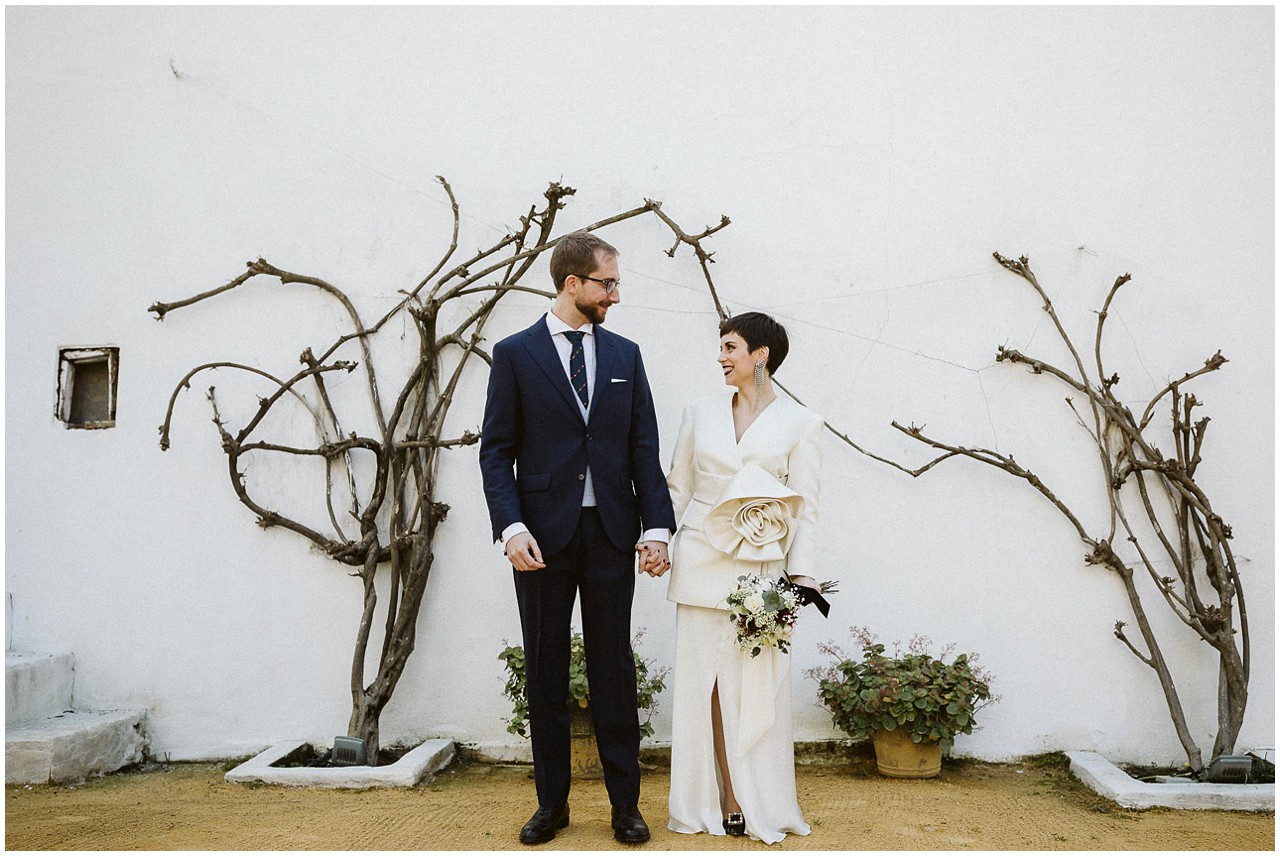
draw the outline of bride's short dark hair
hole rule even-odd
[[[737,333],[746,343],[749,350],[753,351],[762,346],[770,348],[766,367],[770,375],[774,374],[786,358],[789,348],[787,332],[781,324],[769,315],[758,312],[748,312],[735,315],[720,323],[719,334],[722,337],[730,333]]]

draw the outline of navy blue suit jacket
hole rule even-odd
[[[671,499],[659,458],[659,440],[653,400],[637,344],[595,325],[596,379],[588,420],[584,421],[575,395],[543,317],[525,330],[503,339],[494,347],[479,454],[483,482],[495,540],[511,524],[522,521],[537,541],[545,559],[565,547],[577,528],[589,465],[600,518],[611,542],[620,549],[631,551],[643,529],[676,528]]]

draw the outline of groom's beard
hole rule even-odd
[[[576,308],[595,325],[603,325],[604,323],[609,304],[601,304],[597,302],[590,302],[578,300],[574,302]]]

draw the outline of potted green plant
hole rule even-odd
[[[571,638],[568,702],[572,719],[571,729],[574,774],[579,777],[591,777],[600,775],[599,761],[594,742],[594,734],[589,709],[590,695],[587,674],[584,643],[581,633],[575,631]],[[506,667],[507,679],[503,692],[513,705],[511,718],[507,720],[507,731],[528,738],[528,707],[525,672],[525,653],[522,645],[511,646],[504,640],[504,649],[498,656]],[[632,652],[636,668],[637,708],[645,713],[640,725],[642,739],[655,733],[650,719],[657,710],[657,697],[664,689],[668,667],[655,668],[653,662],[641,657],[634,648],[645,632],[641,628],[632,641]]]
[[[997,699],[990,694],[990,675],[974,662],[975,656],[961,653],[947,662],[955,647],[948,644],[937,658],[928,652],[930,640],[918,635],[912,638],[903,652],[896,647],[891,657],[866,627],[853,627],[850,633],[861,648],[861,657],[851,658],[831,642],[818,647],[836,662],[805,672],[818,682],[818,696],[831,713],[834,725],[853,738],[873,738],[879,772],[887,776],[910,778],[935,776],[940,772],[942,751],[950,748],[956,735],[972,733],[977,712]]]

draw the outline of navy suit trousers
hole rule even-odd
[[[570,712],[567,704],[569,675],[571,617],[576,596],[581,594],[581,611],[590,696],[590,708],[610,803],[619,808],[638,804],[640,777],[638,761],[640,734],[636,702],[636,675],[630,643],[631,610],[635,583],[634,552],[617,548],[604,532],[597,509],[583,507],[575,533],[564,548],[544,558],[545,567],[535,571],[513,571],[525,651],[526,682],[537,794],[540,807],[557,807],[567,801],[570,787]]]

